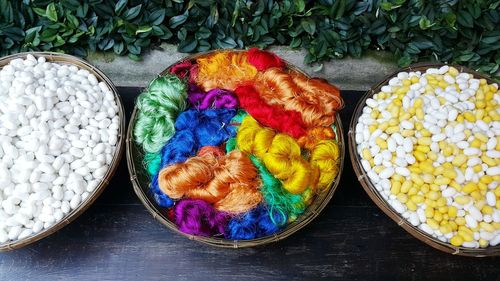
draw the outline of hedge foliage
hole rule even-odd
[[[51,50],[86,56],[88,50],[112,51],[120,55],[127,55],[132,59],[140,59],[140,54],[164,41],[177,44],[180,52],[196,52],[219,48],[244,48],[250,46],[288,45],[294,48],[304,48],[308,51],[304,62],[309,63],[348,56],[359,57],[367,48],[387,50],[395,54],[402,66],[418,61],[435,60],[459,63],[491,74],[498,70],[500,62],[500,0],[436,0],[432,1],[418,0],[322,0],[316,1],[294,0],[138,0],[61,0],[57,1],[37,0],[0,0],[0,55],[31,50]]]

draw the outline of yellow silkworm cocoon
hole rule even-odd
[[[436,201],[436,205],[439,207],[445,206],[447,202],[446,198],[442,197],[437,200]]]
[[[417,205],[412,201],[410,200],[406,202],[406,205],[408,209],[412,211],[416,211],[417,209]]]
[[[455,246],[460,246],[462,245],[464,241],[462,237],[458,235],[453,236],[450,240],[450,243]]]
[[[434,209],[431,207],[427,207],[429,208],[426,208],[424,212],[426,217],[429,218],[435,217],[434,216]]]
[[[494,211],[492,207],[487,205],[485,205],[481,210],[481,211],[483,214],[487,214],[489,215],[493,214],[493,210]]]
[[[447,213],[448,211],[448,206],[442,206],[438,208],[438,211],[443,214],[446,214],[446,217],[448,217]]]
[[[481,238],[478,242],[479,242],[479,246],[482,248],[484,248],[488,246],[489,244],[490,243],[486,240]]]
[[[439,227],[439,230],[442,232],[440,233],[447,234],[449,233],[453,231],[452,230],[451,226],[450,226],[446,224],[447,225],[443,225]]]
[[[408,192],[412,186],[412,185],[411,181],[407,181],[403,182],[403,183],[401,187],[401,192],[404,193],[408,193]]]
[[[463,239],[464,241],[468,242],[473,241],[473,235],[472,235],[468,232],[467,231],[459,230],[458,232],[458,236],[459,234]]]
[[[399,182],[393,182],[391,186],[391,193],[395,195],[399,194],[401,192],[401,188],[402,184]]]
[[[444,177],[439,177],[437,178],[436,178],[434,183],[437,185],[446,185],[450,183],[451,182],[450,178]]]
[[[488,223],[484,222],[480,222],[479,224],[481,228],[487,231],[488,232],[493,232],[495,231],[495,227],[492,225]]]
[[[476,190],[477,190],[477,185],[472,182],[467,183],[463,188],[462,191],[466,193],[471,193]]]
[[[414,203],[419,204],[424,202],[424,197],[420,195],[414,195],[409,199],[412,200]]]
[[[367,148],[363,149],[362,152],[363,158],[367,159],[371,159],[372,157],[370,150]]]
[[[439,229],[439,223],[434,220],[435,219],[430,218],[429,219],[428,218],[426,222],[432,229],[436,230]]]
[[[458,209],[454,206],[449,206],[448,209],[448,215],[450,218],[454,218],[458,215],[457,214]]]
[[[406,194],[401,193],[397,195],[397,199],[402,203],[406,203],[408,200],[408,198]]]

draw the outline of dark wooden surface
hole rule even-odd
[[[340,185],[331,202],[313,222],[286,240],[263,247],[247,249],[219,249],[188,240],[167,230],[151,216],[135,196],[129,178],[124,158],[115,176],[100,198],[80,217],[71,224],[48,238],[19,250],[0,254],[0,280],[314,280],[322,278],[332,280],[500,280],[500,258],[470,258],[454,256],[440,252],[415,239],[398,226],[373,204],[357,181],[347,155],[345,166]],[[359,92],[343,91],[347,106],[342,112],[345,134],[355,104],[363,93]],[[133,107],[133,102],[140,89],[136,88],[119,88],[129,117]]]

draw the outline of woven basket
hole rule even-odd
[[[97,68],[86,62],[76,57],[69,55],[50,52],[28,52],[24,53],[20,53],[0,58],[0,69],[14,59],[21,58],[25,59],[28,54],[38,57],[45,57],[48,62],[56,62],[62,64],[74,65],[82,69],[84,69],[95,75],[98,80],[106,83],[115,96],[115,101],[119,109],[118,115],[120,119],[120,125],[118,133],[118,139],[112,161],[103,179],[91,194],[81,203],[77,209],[72,210],[64,216],[62,220],[48,228],[38,233],[16,241],[9,241],[0,245],[0,251],[6,251],[20,248],[30,244],[54,233],[70,223],[80,215],[98,198],[110,181],[116,170],[123,154],[124,144],[124,140],[123,135],[125,131],[125,122],[124,107],[115,87],[109,78]]]
[[[196,236],[187,234],[179,231],[176,225],[168,219],[166,209],[158,206],[151,194],[149,186],[150,179],[143,163],[144,153],[142,148],[136,144],[133,138],[133,129],[135,125],[137,113],[137,108],[134,108],[131,118],[127,133],[126,142],[126,152],[127,162],[134,190],[139,198],[153,216],[157,220],[171,230],[190,239],[214,246],[228,248],[240,248],[257,246],[279,241],[291,235],[312,221],[324,208],[330,200],[338,186],[343,167],[345,154],[345,150],[342,126],[338,112],[335,117],[335,121],[332,127],[335,131],[340,153],[339,173],[335,179],[330,185],[327,191],[317,194],[313,202],[297,220],[289,224],[281,231],[270,236],[249,240],[229,240],[220,238]],[[188,56],[180,61],[193,60],[201,56],[205,56],[213,51]],[[299,72],[305,75],[306,74],[293,66],[287,63],[288,68]],[[167,74],[172,66],[170,66],[160,73],[160,76]]]
[[[471,256],[475,257],[496,256],[500,255],[500,245],[484,248],[473,248],[457,247],[439,240],[421,230],[410,223],[391,207],[379,193],[365,172],[361,164],[361,158],[357,152],[355,138],[356,130],[355,132],[357,122],[366,104],[366,100],[380,91],[382,86],[387,85],[388,81],[400,72],[419,71],[424,72],[429,68],[438,68],[444,65],[443,63],[419,63],[400,69],[389,75],[383,80],[370,89],[366,93],[358,103],[354,111],[353,117],[350,124],[348,133],[349,151],[354,170],[361,184],[370,197],[382,211],[413,236],[425,243],[437,249],[454,255]],[[495,82],[482,74],[462,66],[454,65],[450,65],[462,72],[470,73],[476,78],[485,78],[490,84]]]

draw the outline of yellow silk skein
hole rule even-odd
[[[242,151],[256,156],[261,159],[266,167],[277,179],[281,180],[285,189],[293,194],[300,194],[309,186],[314,187],[317,180],[317,173],[308,161],[302,158],[300,147],[295,139],[287,135],[278,133],[268,128],[261,127],[258,122],[249,115],[243,119],[236,138],[238,147]]]
[[[332,140],[322,140],[313,148],[310,154],[310,160],[311,166],[318,168],[319,172],[318,189],[321,190],[329,186],[330,183],[335,179],[339,172],[339,163],[338,163],[340,155],[338,146],[336,142]]]

